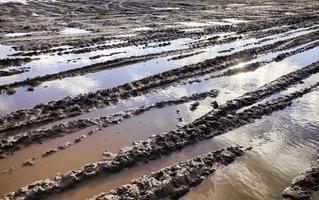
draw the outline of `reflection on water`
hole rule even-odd
[[[133,179],[161,168],[230,144],[238,143],[245,146],[254,146],[253,150],[233,165],[219,171],[204,183],[190,192],[184,199],[189,200],[209,200],[213,199],[226,200],[232,199],[245,200],[280,199],[281,192],[299,172],[311,165],[317,150],[319,139],[318,133],[319,123],[319,92],[315,91],[296,101],[291,107],[251,124],[217,137],[186,148],[180,152],[176,152],[157,161],[122,172],[109,178],[101,177],[66,193],[60,194],[51,199],[74,200],[81,199],[106,190],[112,189]],[[219,89],[221,94],[215,99],[207,99],[203,100],[197,110],[193,112],[189,111],[190,103],[153,110],[97,132],[96,134],[62,152],[57,153],[45,159],[39,157],[42,153],[90,131],[92,127],[67,136],[46,141],[42,144],[33,145],[15,153],[15,155],[0,161],[0,170],[4,171],[14,165],[16,169],[13,173],[0,176],[0,182],[5,184],[0,187],[0,194],[15,190],[24,185],[37,180],[52,177],[59,172],[65,172],[71,169],[77,169],[84,164],[102,159],[101,153],[106,150],[116,152],[122,147],[131,145],[132,142],[142,140],[154,134],[170,130],[193,121],[211,110],[210,102],[215,100],[220,104],[253,90],[281,76],[310,64],[318,60],[319,47],[280,61],[268,64],[252,72],[242,73],[233,76],[204,80],[215,72],[198,78],[204,81],[194,83],[178,84],[141,96],[124,101],[120,101],[117,105],[112,106],[72,118],[74,119],[106,115],[140,105],[148,105],[161,100],[174,99],[214,89]],[[25,87],[18,88],[16,94],[12,96],[2,95],[0,103],[0,115],[24,108],[30,108],[37,104],[102,89],[116,86],[151,75],[198,62],[221,55],[226,55],[246,49],[256,47],[291,38],[314,31],[306,29],[299,29],[288,33],[278,34],[263,38],[257,38],[245,39],[225,44],[204,48],[204,53],[179,60],[169,60],[172,56],[157,58],[141,63],[129,65],[119,68],[41,83],[34,92],[27,92]],[[0,84],[5,84],[51,73],[56,73],[62,71],[118,58],[142,55],[186,48],[195,39],[187,38],[170,41],[169,46],[152,48],[160,43],[150,43],[146,46],[142,45],[102,50],[79,54],[53,55],[44,54],[34,57],[38,59],[24,65],[32,68],[29,72],[13,76],[0,78]],[[318,76],[314,75],[298,86],[270,97],[270,99],[299,88],[318,80]],[[38,157],[35,166],[29,168],[21,166],[22,162],[34,156]],[[267,60],[275,57],[282,52],[264,54],[249,62]],[[0,58],[5,57],[13,52],[9,46],[0,45]],[[86,29],[65,29],[63,34],[80,33]],[[239,23],[244,22],[236,19],[226,19],[228,23]],[[204,24],[187,22],[187,26],[201,26]],[[98,55],[112,55],[94,59],[89,58]],[[236,48],[231,52],[219,53],[230,48]],[[240,67],[248,63],[241,63],[233,67]],[[68,118],[51,124],[68,121]],[[114,44],[124,42],[117,39]],[[134,31],[144,31],[143,27]],[[126,52],[121,54],[111,54],[117,52]],[[180,116],[183,120],[179,121]]]
[[[63,173],[72,169],[77,169],[86,163],[98,161],[102,159],[102,152],[106,150],[113,152],[117,152],[122,147],[131,145],[133,141],[143,140],[151,135],[175,129],[177,125],[181,125],[193,121],[200,116],[207,112],[210,107],[211,99],[205,99],[201,104],[196,111],[189,111],[190,103],[182,105],[168,107],[158,110],[152,110],[141,115],[124,121],[117,125],[111,126],[95,133],[93,136],[89,136],[82,142],[72,146],[66,150],[55,154],[46,158],[41,158],[41,154],[50,149],[54,148],[83,134],[87,134],[93,127],[84,129],[74,134],[68,135],[64,137],[45,141],[43,144],[36,144],[23,149],[23,151],[17,151],[14,155],[0,161],[0,172],[10,168],[11,166],[15,166],[15,171],[11,174],[0,175],[0,182],[7,183],[0,188],[0,195],[17,189],[31,182],[41,179],[54,177],[59,172]],[[24,161],[35,156],[37,161],[33,167],[23,167],[21,166]],[[95,190],[93,190],[86,194],[81,191],[81,195],[73,198],[74,200],[81,199],[82,195],[88,196],[93,195]],[[99,192],[102,192],[105,185],[101,185]],[[182,122],[178,121],[179,116],[183,118]],[[176,113],[176,109],[180,110],[179,114]],[[105,184],[111,184],[109,182]],[[50,167],[45,167],[47,165]]]
[[[59,33],[65,35],[81,34],[85,33],[89,33],[92,31],[88,31],[84,29],[76,28],[66,27]]]
[[[3,3],[15,2],[20,3],[26,4],[27,0],[0,0],[0,4]]]
[[[70,94],[73,96],[80,94],[87,93],[98,87],[98,83],[94,80],[87,77],[81,76],[77,76],[79,77],[75,77],[69,81],[67,79],[59,80],[55,81],[54,83],[52,82],[47,83],[46,85],[49,87],[53,87],[57,88],[61,90],[65,90]]]
[[[9,46],[0,44],[0,59],[4,59],[8,57],[8,55],[16,53],[14,52],[16,51]]]
[[[231,199],[246,200],[262,200],[266,199],[273,200],[281,199],[281,192],[290,184],[292,179],[314,162],[317,154],[319,142],[319,136],[317,133],[319,126],[319,108],[318,104],[319,100],[319,91],[317,91],[306,95],[294,103],[283,111],[275,113],[271,117],[266,117],[250,125],[238,129],[223,135],[216,138],[219,142],[226,144],[238,143],[247,146],[252,145],[255,149],[235,164],[219,171],[202,184],[190,192],[183,200],[191,200],[195,198],[201,200],[227,200]]]
[[[200,62],[208,58],[212,58],[218,55],[218,51],[227,49],[231,47],[239,47],[234,52],[252,47],[244,47],[243,45],[258,40],[254,39],[239,41],[206,48],[206,52],[191,57],[176,61],[173,60],[169,61],[166,57],[162,58],[157,58],[146,62],[129,65],[115,69],[102,71],[81,76],[65,78],[57,81],[51,81],[45,82],[39,86],[32,92],[26,92],[27,88],[18,88],[16,94],[12,96],[1,95],[1,101],[10,103],[6,110],[0,109],[1,115],[20,109],[31,107],[42,102],[44,103],[63,98],[67,96],[73,96],[88,91],[113,87],[148,76],[186,65]],[[113,52],[126,50],[126,54],[118,54],[95,62],[88,58],[93,55],[98,55],[95,51],[81,55],[87,55],[79,60],[80,55],[74,54],[70,54],[62,56],[57,55],[53,56],[41,55],[41,59],[27,64],[25,66],[32,66],[31,71],[20,75],[0,78],[0,83],[3,84],[26,79],[26,78],[49,73],[53,73],[67,69],[92,64],[110,59],[114,59],[127,55],[142,55],[150,53],[161,52],[166,48],[173,49],[179,49],[192,39],[179,39],[171,42],[170,47],[152,48],[131,47],[101,51]],[[241,74],[234,76],[238,80],[234,80],[233,85],[237,87],[230,89],[229,93],[236,94],[242,90],[253,89],[266,83],[267,80],[273,80],[277,77],[296,69],[316,61],[316,55],[318,54],[319,47],[291,57],[279,63],[272,63],[252,73]],[[255,80],[248,82],[243,80],[241,83],[247,83],[239,90],[236,82],[240,80],[251,78]],[[285,36],[285,40],[293,36],[300,35],[311,31],[294,31],[292,35]],[[214,87],[216,86],[204,83],[194,84],[197,85],[207,85],[195,89]],[[75,85],[82,85],[79,87],[73,85],[78,82],[80,77],[84,80],[90,80]],[[263,59],[269,58],[267,56],[275,57],[278,53],[266,55]],[[215,79],[212,81],[218,83],[220,79]],[[66,60],[76,60],[76,62],[69,62]],[[228,81],[222,84],[225,89],[224,84],[228,84]],[[284,39],[279,36],[277,40]],[[46,92],[46,96],[40,95]],[[34,96],[40,97],[34,100]],[[66,86],[61,87],[61,83]],[[268,41],[264,43],[272,43]],[[259,46],[259,43],[254,46]],[[60,62],[60,65],[55,64]]]
[[[8,33],[3,36],[7,37],[20,37],[30,35],[39,35],[45,33],[45,31],[39,31],[37,32],[22,32],[12,33]]]

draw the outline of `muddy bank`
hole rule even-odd
[[[318,154],[318,159],[314,165],[300,173],[300,175],[298,176],[292,181],[291,186],[287,187],[284,191],[282,195],[283,199],[286,200],[310,200],[312,199],[312,195],[314,192],[319,190],[319,156]]]
[[[89,199],[93,200],[122,199],[124,200],[129,199],[147,200],[152,199],[177,199],[183,196],[193,187],[195,187],[216,171],[218,163],[224,166],[229,165],[239,157],[243,156],[246,150],[239,146],[233,146],[206,154],[163,169],[159,171],[154,172],[150,175],[146,175],[138,179],[134,180],[128,184],[121,186],[114,190],[99,195]]]
[[[154,135],[143,141],[137,142],[130,147],[125,147],[120,150],[118,154],[114,154],[109,160],[95,163],[90,163],[84,166],[79,170],[73,170],[61,175],[56,176],[53,180],[44,180],[36,182],[17,191],[6,195],[8,199],[23,198],[44,197],[51,194],[62,191],[100,174],[113,174],[127,167],[131,167],[140,162],[146,162],[163,156],[179,150],[185,147],[198,142],[224,133],[247,124],[252,123],[256,120],[266,115],[269,115],[276,111],[281,110],[291,105],[293,100],[299,98],[305,94],[309,93],[319,86],[319,83],[309,87],[282,97],[248,108],[242,112],[234,112],[234,109],[239,109],[240,106],[248,103],[253,104],[256,100],[258,95],[253,93],[240,101],[234,101],[230,102],[218,109],[207,114],[191,123],[173,131],[163,133]]]
[[[58,119],[61,119],[87,112],[97,108],[101,108],[117,102],[120,99],[126,99],[132,96],[137,96],[155,89],[184,79],[209,73],[228,68],[229,67],[237,63],[247,61],[262,53],[270,52],[292,48],[296,45],[300,45],[309,42],[319,37],[317,31],[306,35],[297,37],[293,40],[290,39],[263,46],[245,50],[226,56],[219,56],[213,59],[210,59],[200,63],[171,70],[122,85],[110,89],[100,90],[96,92],[78,96],[73,98],[67,98],[57,101],[50,102],[48,105],[40,104],[31,109],[25,110],[20,110],[9,115],[2,117],[0,121],[0,130],[1,132],[50,121]],[[310,73],[316,73],[316,70],[309,72]]]
[[[195,101],[202,100],[208,97],[214,98],[220,93],[216,90],[211,90],[211,91],[200,93],[196,93],[190,96],[184,96],[180,98],[175,100],[161,101],[148,106],[142,106],[138,108],[134,108],[126,110],[122,112],[113,114],[109,116],[102,116],[98,118],[85,119],[81,119],[61,124],[55,125],[49,128],[45,128],[15,135],[0,139],[0,157],[3,158],[7,155],[11,155],[14,151],[19,150],[28,145],[40,142],[47,138],[51,138],[60,137],[65,135],[70,134],[85,128],[93,126],[98,126],[98,128],[93,130],[87,134],[92,135],[96,131],[107,127],[111,125],[117,124],[124,120],[144,113],[145,112],[155,108],[162,108],[168,106],[181,104],[186,103],[191,101]]]

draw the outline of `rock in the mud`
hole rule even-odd
[[[317,191],[319,190],[319,164],[318,166],[314,166],[305,170],[298,176],[293,180],[291,186],[287,187],[282,194],[284,200],[310,200],[312,195],[312,192]]]
[[[42,157],[46,157],[53,154],[57,152],[57,150],[55,149],[51,149],[42,154]]]
[[[84,140],[86,137],[85,135],[82,135],[74,139],[74,142],[77,143],[78,143]]]
[[[34,91],[34,89],[31,85],[30,88],[29,86],[27,90],[30,91]]]
[[[60,150],[63,150],[71,146],[73,144],[69,141],[63,144],[58,146],[59,151]]]
[[[196,102],[192,104],[191,103],[190,110],[193,111],[197,109],[197,108],[200,104],[198,101]]]
[[[22,166],[33,166],[35,164],[35,160],[34,162],[35,158],[30,158],[32,159],[29,159],[23,162]]]
[[[202,182],[206,177],[215,172],[217,163],[224,165],[228,165],[236,159],[244,154],[245,150],[241,147],[237,146],[233,146],[228,148],[202,155],[192,159],[171,166],[152,173],[150,176],[142,176],[141,178],[134,180],[130,183],[119,187],[115,190],[112,190],[106,193],[103,193],[90,199],[93,200],[128,199],[134,200],[173,199],[177,199],[186,194],[189,190]],[[224,164],[223,160],[230,160]]]
[[[16,92],[13,88],[9,88],[5,90],[8,95],[12,95],[16,93]]]
[[[1,175],[3,175],[9,173],[11,174],[11,172],[12,174],[15,169],[15,167],[13,166],[11,166],[10,169],[6,170],[2,172],[1,171]]]
[[[103,154],[103,158],[104,156],[103,160],[110,160],[114,158],[115,157],[115,153],[114,155],[113,153],[108,151],[104,151]]]
[[[216,101],[212,101],[214,102],[211,102],[211,106],[215,109],[217,109],[219,105],[218,104]]]

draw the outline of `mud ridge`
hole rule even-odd
[[[283,200],[311,200],[312,193],[319,190],[319,155],[316,157],[318,158],[315,164],[311,167],[307,169],[300,173],[301,174],[292,180],[291,186],[287,187],[282,194]]]
[[[126,110],[122,112],[113,114],[109,116],[102,116],[98,118],[86,119],[80,119],[61,124],[55,125],[49,128],[45,128],[11,136],[4,138],[0,139],[0,150],[1,158],[5,158],[6,155],[12,155],[13,151],[19,150],[25,146],[42,141],[46,138],[50,138],[59,137],[69,134],[73,133],[87,127],[96,126],[103,128],[107,127],[113,124],[117,124],[124,120],[144,113],[145,112],[155,108],[162,108],[168,106],[181,104],[186,103],[192,101],[202,100],[208,97],[214,98],[219,94],[218,90],[211,90],[211,91],[200,93],[196,93],[192,95],[188,96],[184,96],[180,98],[175,100],[161,101],[148,106],[142,106],[138,108],[130,109]],[[93,132],[90,132],[89,135],[93,134]]]
[[[256,106],[253,106],[239,113],[231,111],[226,113],[221,113],[216,116],[216,112],[212,111],[195,121],[176,130],[154,135],[145,140],[136,143],[132,146],[122,148],[112,159],[95,163],[90,163],[84,166],[79,170],[73,170],[61,175],[56,176],[53,180],[49,179],[38,181],[22,188],[16,192],[9,193],[2,198],[10,200],[18,198],[27,199],[31,199],[35,197],[40,198],[44,198],[49,195],[59,192],[76,185],[84,181],[92,178],[100,174],[113,174],[125,168],[130,167],[137,163],[150,161],[179,150],[185,147],[198,142],[227,132],[253,122],[257,119],[259,119],[266,115],[269,115],[276,111],[281,110],[291,105],[293,100],[311,92],[319,86],[319,82],[316,84],[301,90]]]
[[[14,75],[23,73],[29,71],[30,68],[28,67],[24,68],[16,69],[10,69],[6,71],[2,70],[4,71],[0,70],[0,77],[2,77]]]
[[[245,149],[239,146],[232,146],[227,148],[208,153],[171,166],[141,177],[132,181],[128,184],[119,187],[106,193],[99,194],[99,195],[89,199],[92,200],[103,200],[116,199],[120,200],[135,199],[143,200],[158,199],[177,199],[185,195],[192,188],[198,185],[217,170],[217,166],[226,166],[234,162],[239,157],[243,156],[247,149]]]
[[[31,60],[35,60],[28,57],[24,57],[26,58],[12,58],[0,59],[0,69],[12,66],[19,66],[27,63],[33,61]]]
[[[179,60],[185,58],[190,57],[204,53],[206,51],[200,51],[198,52],[186,54],[181,55],[173,57],[169,59],[168,60],[168,61],[173,60]]]

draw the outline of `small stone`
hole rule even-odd
[[[84,135],[82,135],[80,136],[76,138],[75,138],[74,142],[76,143],[80,142],[86,138],[86,136]]]
[[[13,166],[11,166],[9,172],[10,173],[12,173],[15,169],[15,167]]]
[[[217,102],[216,101],[212,101],[214,102],[211,102],[211,106],[215,109],[217,109],[219,106]]]
[[[199,105],[199,102],[198,101],[192,104],[191,105],[190,110],[192,111],[196,110]]]
[[[4,154],[0,154],[0,159],[2,159],[6,158],[6,155],[3,153]]]
[[[27,90],[30,91],[34,91],[34,88],[30,86],[30,88],[29,86]]]
[[[33,166],[35,164],[34,159],[29,159],[25,161],[24,161],[22,165],[23,166]]]
[[[63,150],[71,146],[73,144],[69,141],[65,143],[66,144],[60,145],[58,147],[59,150]]]
[[[57,150],[55,149],[51,149],[49,150],[43,154],[42,153],[42,157],[44,157],[48,156],[57,152]]]
[[[9,89],[6,89],[6,93],[9,95],[12,95],[16,93],[17,92],[13,89],[11,88],[7,88]]]

